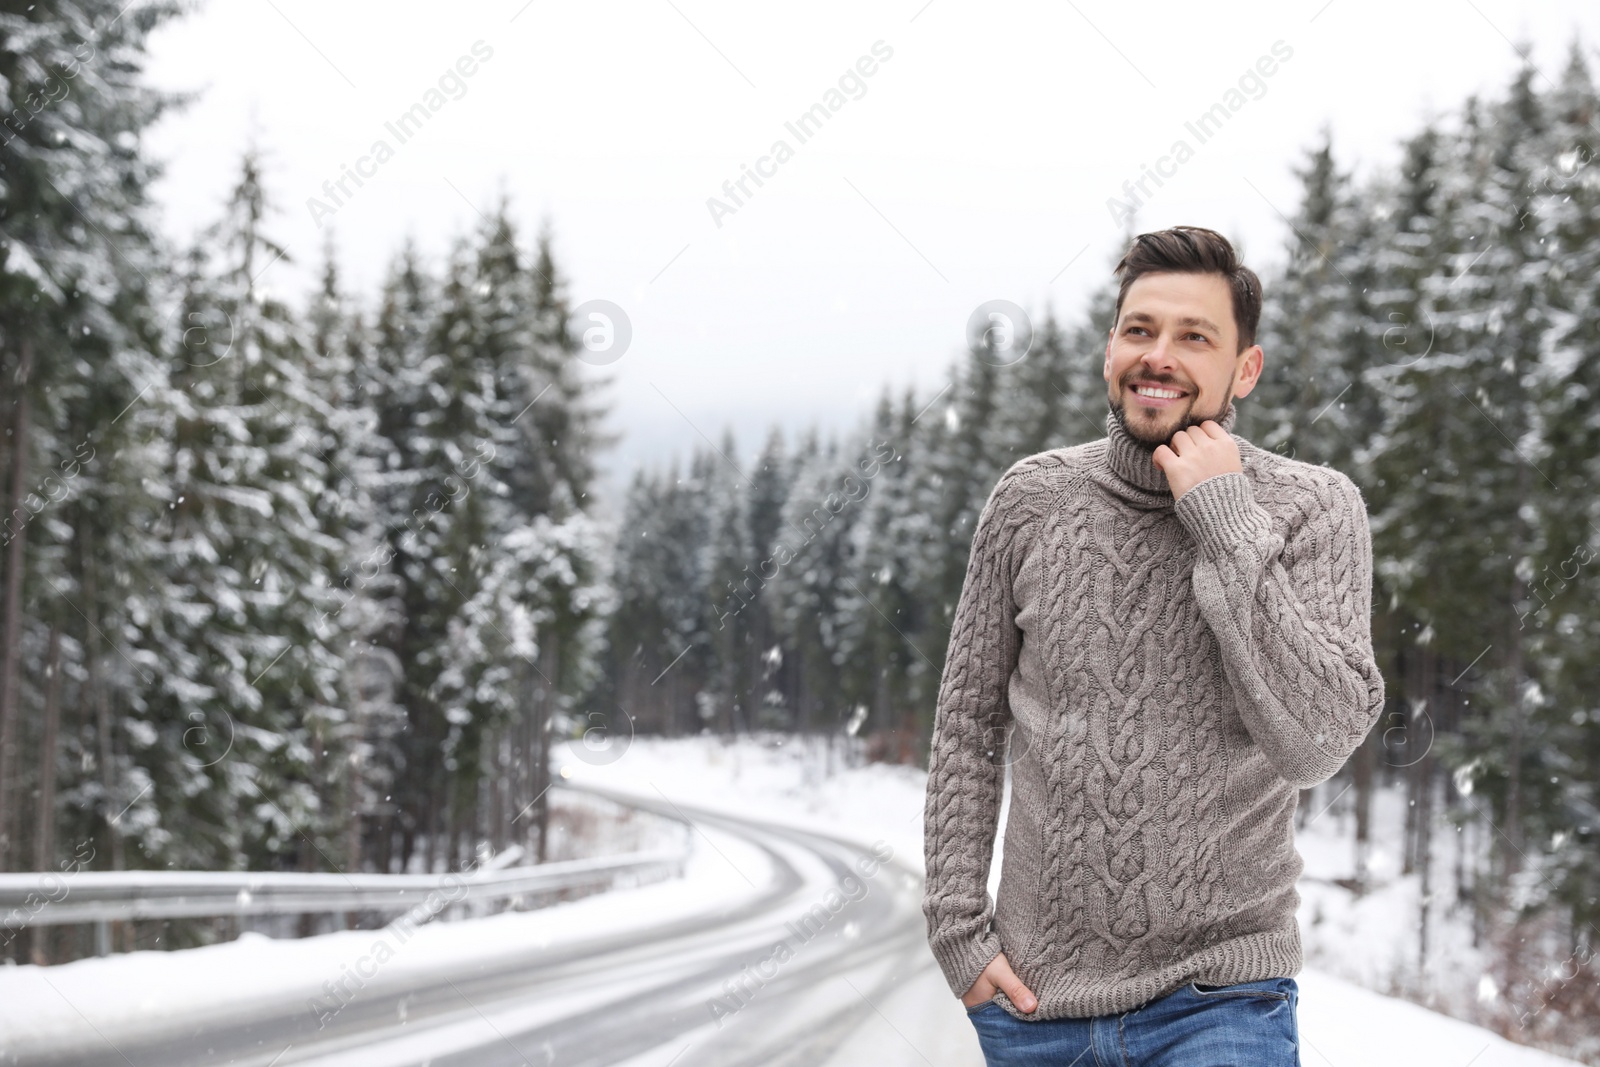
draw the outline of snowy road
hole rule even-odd
[[[136,1021],[119,1029],[93,1026],[31,1049],[14,1047],[0,1061],[36,1065],[320,1065],[324,1067],[555,1065],[818,1065],[826,1062],[868,1021],[887,1023],[877,1006],[929,968],[919,907],[920,875],[878,851],[827,835],[662,801],[632,798],[628,802],[691,820],[699,842],[732,868],[748,890],[737,895],[710,894],[702,910],[598,936],[592,923],[578,936],[564,937],[372,982],[328,1019],[306,1010],[326,967],[308,973],[298,996],[279,993],[252,1005]]]
[[[386,929],[279,940],[249,933],[232,942],[179,952],[143,951],[49,967],[0,967],[0,1065],[29,1065],[414,1067],[452,1065],[689,1067],[754,1063],[820,1067],[982,1067],[975,1035],[925,947],[920,909],[922,778],[909,768],[877,765],[826,775],[814,754],[774,746],[684,740],[638,742],[625,760],[599,769],[570,763],[590,789],[694,824],[685,877],[530,911],[424,925],[403,941]],[[1574,1067],[1574,1062],[1513,1043],[1486,1030],[1310,967],[1299,972],[1302,1061],[1309,1067]],[[1320,883],[1305,887],[1332,918],[1310,918],[1307,937],[1322,945],[1378,939],[1415,909],[1344,919]],[[334,1012],[320,1014],[312,999],[378,955],[379,944],[394,947]],[[1304,842],[1328,870],[1327,843],[1309,834]]]

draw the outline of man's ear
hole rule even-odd
[[[1234,394],[1237,398],[1243,398],[1249,394],[1258,382],[1264,366],[1264,353],[1260,344],[1250,346],[1241,354]]]

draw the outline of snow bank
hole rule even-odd
[[[1513,1044],[1483,1029],[1371,990],[1329,972],[1334,968],[1380,981],[1405,943],[1417,900],[1379,846],[1373,873],[1383,887],[1356,903],[1342,889],[1314,880],[1348,874],[1348,842],[1332,815],[1319,815],[1299,838],[1307,863],[1301,915],[1309,966],[1299,975],[1303,1060],[1308,1065],[1550,1067],[1574,1062]],[[856,839],[864,845],[886,841],[900,860],[921,869],[924,775],[915,768],[883,765],[846,766],[842,751],[803,740],[774,736],[738,739],[635,739],[620,760],[594,767],[577,748],[556,749],[558,780],[717,809]],[[142,952],[45,968],[23,966],[0,969],[0,1052],[19,1053],[82,1030],[85,1017],[109,1036],[167,1016],[310,998],[368,956],[385,931],[355,931],[281,942],[252,934],[232,943],[179,952]],[[395,951],[374,981],[403,983],[426,972],[504,953],[509,947],[546,944],[644,926],[743,898],[752,891],[745,873],[770,869],[761,850],[704,825],[694,836],[686,878],[561,904],[543,910],[423,926]],[[970,1027],[928,957],[927,967],[877,1007],[858,1037],[828,1065],[982,1065]]]

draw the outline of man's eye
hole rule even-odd
[[[1203,334],[1192,332],[1187,335],[1188,337],[1195,338],[1206,343],[1207,339]]]

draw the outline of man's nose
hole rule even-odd
[[[1173,363],[1170,348],[1171,340],[1164,334],[1160,334],[1156,339],[1154,344],[1142,355],[1141,360],[1148,367],[1152,369],[1159,368],[1170,368]]]

